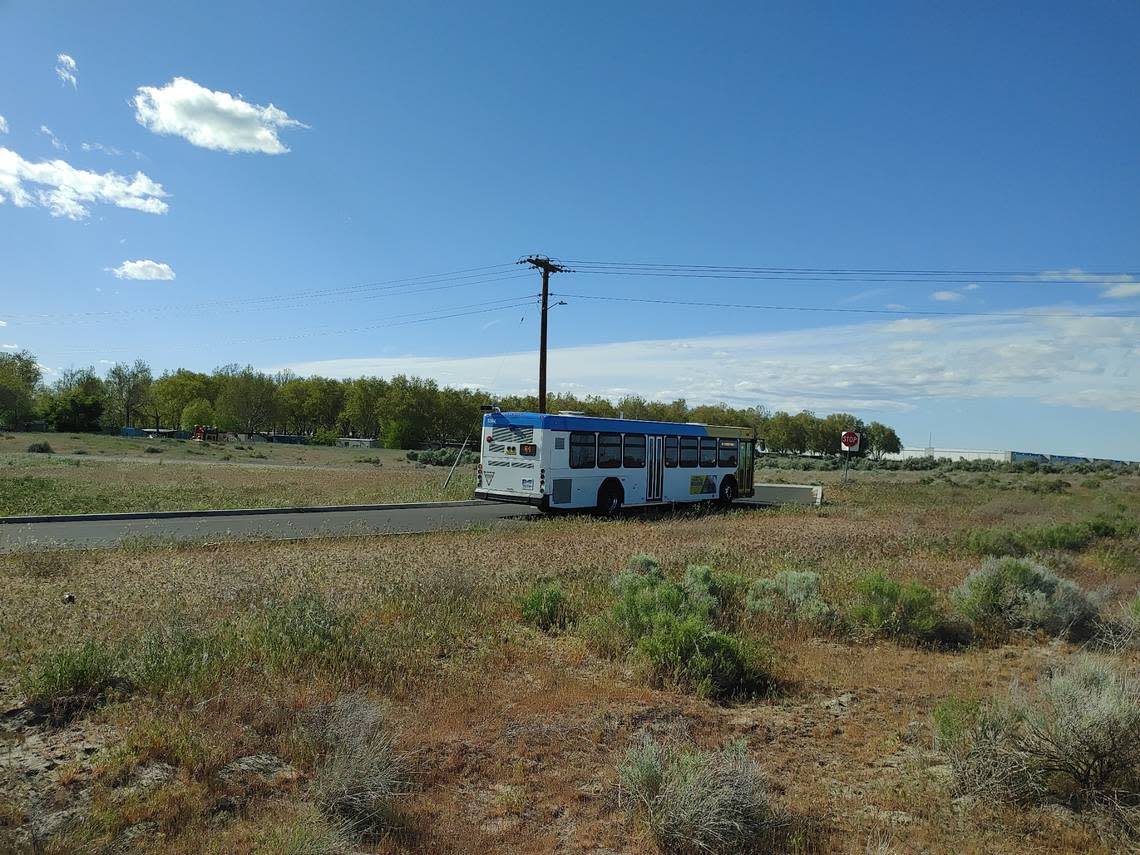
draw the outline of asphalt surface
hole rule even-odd
[[[223,541],[264,538],[281,539],[454,531],[477,525],[494,524],[509,518],[520,518],[538,513],[535,509],[521,505],[473,501],[468,503],[446,503],[440,506],[428,505],[360,510],[327,510],[262,514],[222,514],[205,517],[186,517],[138,519],[68,520],[0,524],[0,553],[31,547],[110,547],[127,540]]]

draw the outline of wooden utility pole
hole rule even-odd
[[[544,256],[531,256],[520,259],[519,264],[528,264],[541,271],[542,277],[539,371],[538,413],[546,413],[547,383],[547,340],[549,297],[549,278],[551,273],[568,272],[568,268],[563,267]]]

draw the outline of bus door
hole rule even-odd
[[[664,465],[664,436],[647,436],[646,476],[647,480],[645,496],[647,502],[660,501],[663,495]]]
[[[738,492],[742,496],[752,496],[754,492],[755,440],[751,439],[741,439],[740,444],[740,450],[737,473]]]

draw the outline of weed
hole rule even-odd
[[[322,755],[314,782],[315,799],[326,815],[348,823],[356,834],[373,835],[394,828],[398,822],[400,800],[411,791],[410,762],[396,748],[379,709],[360,695],[343,695],[317,715],[317,739]]]
[[[1065,522],[1052,525],[1016,530],[1005,528],[982,529],[971,532],[967,540],[967,547],[976,554],[983,555],[1022,557],[1031,553],[1052,550],[1080,551],[1098,538],[1111,538],[1128,536],[1137,533],[1137,523],[1123,518],[1100,515],[1078,523]]]
[[[271,670],[282,670],[310,666],[319,666],[352,669],[361,663],[365,653],[365,646],[352,616],[335,608],[318,594],[303,594],[287,601],[268,604],[255,620],[252,642],[261,658]]]
[[[215,674],[229,661],[235,658],[234,635],[219,630],[211,634],[201,633],[186,625],[176,622],[151,628],[144,633],[135,648],[132,673],[134,684],[159,694],[177,688],[194,688],[210,675]]]
[[[97,703],[108,690],[121,685],[121,652],[89,640],[78,647],[66,648],[46,656],[24,675],[21,686],[29,706],[40,710],[58,722],[65,721]]]
[[[144,449],[144,453],[151,454],[160,454],[164,452],[164,449],[156,446],[146,446]]]
[[[636,802],[656,842],[662,851],[687,855],[752,851],[759,839],[771,833],[775,823],[760,770],[741,741],[713,751],[677,747],[646,737],[628,751],[619,769],[623,788]]]
[[[520,605],[523,621],[545,632],[564,630],[574,622],[575,616],[567,598],[560,585],[556,582],[539,584],[523,596]]]
[[[324,816],[314,807],[305,805],[291,821],[274,823],[256,839],[255,855],[339,855],[353,850],[353,836],[351,824],[341,820]]]
[[[782,570],[771,579],[757,579],[748,590],[747,607],[750,613],[768,615],[791,621],[821,625],[829,623],[834,616],[833,610],[820,596],[820,582],[818,574],[808,571]]]
[[[28,453],[34,453],[51,454],[55,453],[51,445],[45,441],[43,441],[30,443],[26,449]]]
[[[999,633],[1011,629],[1041,629],[1052,635],[1080,639],[1089,637],[1099,610],[1089,596],[1074,582],[1060,577],[1042,565],[1026,559],[1006,557],[988,559],[970,574],[953,595],[954,604],[960,612],[986,631]]]
[[[24,550],[15,554],[14,562],[20,573],[33,578],[43,579],[67,575],[73,567],[73,560],[72,553],[63,550],[53,549]]]

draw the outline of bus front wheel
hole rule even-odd
[[[731,475],[725,477],[721,483],[719,491],[719,500],[720,504],[727,507],[731,505],[738,495],[738,489],[735,479]]]
[[[614,515],[620,510],[622,503],[622,492],[620,486],[614,483],[605,483],[600,489],[598,494],[597,507],[598,512],[604,515]]]

